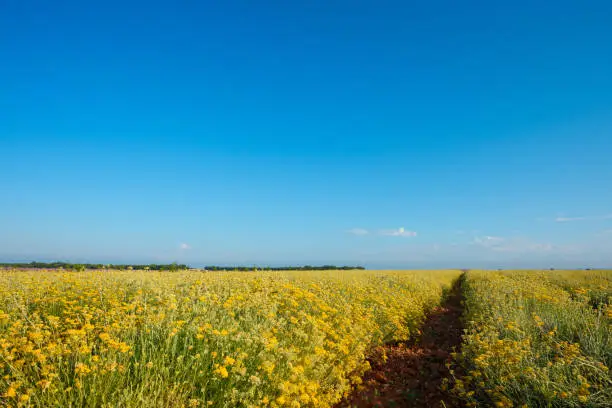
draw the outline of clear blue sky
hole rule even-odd
[[[520,266],[612,266],[612,4],[608,1],[436,1],[432,2],[380,1],[185,1],[56,1],[4,0],[0,10],[0,260],[46,260],[152,262],[176,261],[194,264],[245,264],[358,263],[371,267]]]

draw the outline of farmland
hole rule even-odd
[[[408,389],[396,394],[413,398],[408,387],[426,391],[419,380],[439,389],[448,406],[610,406],[612,402],[610,367],[612,360],[612,307],[612,272],[602,271],[451,271],[342,271],[226,272],[90,271],[80,272],[0,270],[0,406],[67,407],[331,407],[347,399],[359,406],[372,406],[359,395],[381,395],[371,373],[395,371],[396,385]],[[445,339],[445,328],[451,329],[449,318],[461,320],[464,333],[458,332],[455,339]],[[450,289],[459,299],[456,312],[435,320],[447,309]],[[430,371],[444,373],[444,378],[432,384]],[[448,353],[435,347],[454,347]],[[428,371],[424,363],[437,368]]]
[[[417,272],[383,272],[367,271],[220,273],[176,272],[74,272],[4,271],[0,276],[0,406],[91,406],[160,407],[311,406],[327,407],[339,401],[369,368],[365,355],[374,346],[394,340],[404,340],[414,336],[429,310],[440,303],[443,289],[459,276],[459,271]]]
[[[608,369],[612,363],[612,310],[609,303],[612,298],[612,273],[608,271],[546,271],[482,272],[468,272],[464,286],[466,331],[461,352],[455,355],[457,372],[453,390],[468,406],[496,406],[501,407],[526,406],[612,406],[612,378]]]

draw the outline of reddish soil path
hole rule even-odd
[[[338,404],[335,408],[392,407],[413,407],[442,408],[458,407],[462,405],[440,388],[443,378],[450,376],[446,365],[451,359],[450,353],[460,348],[463,329],[460,318],[462,313],[461,296],[461,285],[464,279],[462,275],[451,289],[443,305],[434,309],[424,323],[421,335],[413,341],[385,345],[374,352],[374,356],[369,360],[372,368],[364,377],[362,386],[354,391],[345,400]],[[387,358],[386,363],[383,357],[386,353]]]

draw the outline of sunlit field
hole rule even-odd
[[[609,369],[612,363],[612,271],[540,271],[478,272],[468,272],[464,285],[466,331],[461,352],[456,354],[453,392],[470,406],[525,407],[612,407],[612,379]]]
[[[459,275],[460,271],[396,271],[248,272],[244,273],[109,271],[63,272],[0,270],[0,406],[80,407],[329,407],[341,399],[369,368],[365,356],[374,346],[393,340],[403,340],[416,336],[427,312],[440,303],[444,292]],[[548,291],[549,283],[542,294],[552,298],[534,301],[512,300],[512,291],[540,291],[522,278],[492,278],[476,274],[469,286],[468,299],[475,320],[499,319],[480,336],[484,338],[501,330],[519,343],[535,335],[546,353],[564,353],[573,343],[548,350],[549,339],[563,341],[571,333],[588,328],[590,334],[578,339],[582,347],[572,352],[573,359],[559,370],[576,369],[583,377],[574,377],[565,387],[571,399],[604,391],[601,387],[608,376],[601,364],[609,361],[607,321],[586,303],[557,288],[564,296]],[[468,345],[465,358],[481,362],[480,341],[475,338]],[[529,330],[525,336],[504,327],[519,313],[521,330]],[[524,354],[516,354],[519,363],[540,370],[535,357],[523,363]],[[490,296],[498,296],[491,309],[474,306],[486,301]],[[497,370],[490,373],[496,379],[509,375]],[[475,323],[473,336],[486,329]],[[532,312],[545,322],[541,327]],[[513,353],[525,349],[512,346]],[[588,381],[593,385],[586,389],[583,381]]]

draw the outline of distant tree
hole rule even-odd
[[[74,264],[67,262],[51,262],[49,263],[33,261],[28,263],[0,263],[0,267],[11,268],[29,268],[77,270],[92,269],[106,269],[107,272],[112,269],[119,270],[155,270],[159,271],[163,270],[174,271],[191,269],[187,264],[179,264],[175,262],[171,264],[154,264],[144,265],[134,264],[130,265],[118,264]],[[329,265],[315,266],[311,265],[274,267],[266,266],[222,266],[210,265],[203,268],[208,271],[256,271],[260,270],[271,271],[280,271],[289,270],[296,271],[319,270],[365,270],[364,266],[341,266]]]

